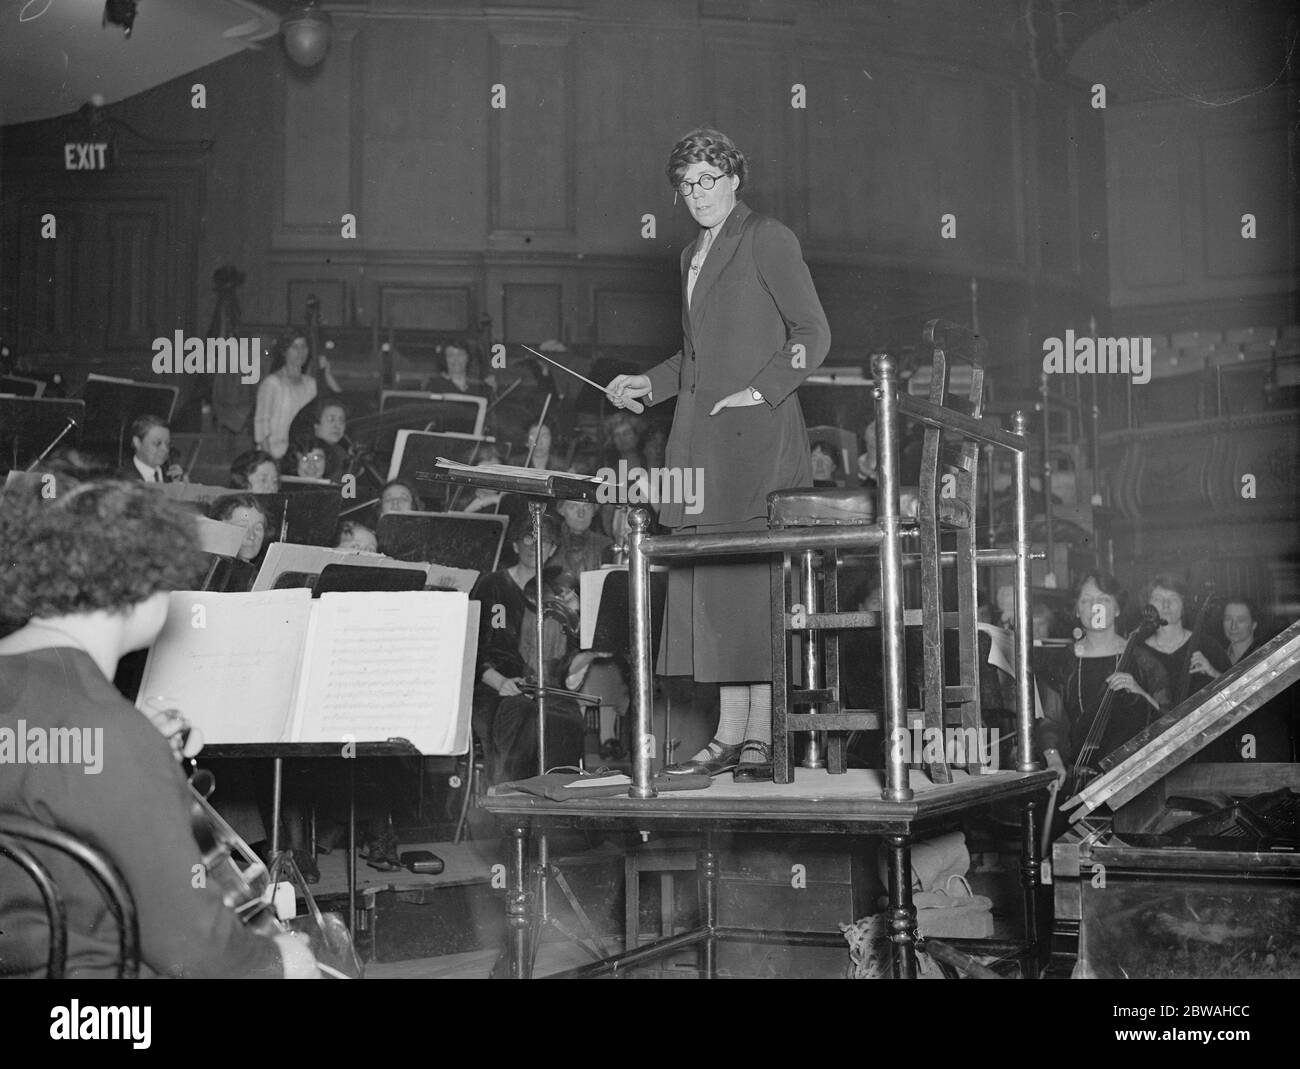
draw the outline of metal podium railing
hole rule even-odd
[[[1029,659],[1031,640],[1029,603],[1028,456],[1027,420],[1023,412],[1014,413],[1012,433],[991,422],[925,400],[899,395],[896,364],[889,356],[879,355],[873,359],[877,413],[879,504],[876,524],[720,534],[648,535],[649,513],[633,509],[629,526],[629,592],[634,720],[632,798],[655,798],[651,765],[654,754],[649,573],[651,562],[685,561],[690,559],[793,552],[822,547],[859,551],[878,548],[880,554],[886,724],[887,738],[897,738],[907,730],[903,662],[902,534],[899,510],[898,457],[900,414],[971,441],[1010,451],[1014,459],[1014,543],[1010,552],[984,550],[976,555],[979,564],[1013,564],[1015,569],[1015,661],[1017,692],[1017,772],[1033,772],[1041,768],[1032,756],[1033,701]],[[904,803],[912,798],[905,747],[890,746],[882,799]]]

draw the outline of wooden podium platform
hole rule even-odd
[[[1016,953],[1030,976],[1040,966],[1046,933],[1039,901],[1040,863],[1037,826],[1054,773],[1009,771],[976,776],[955,772],[953,783],[936,785],[916,769],[910,774],[911,800],[896,802],[882,799],[883,772],[857,769],[840,775],[809,769],[794,783],[734,783],[724,776],[706,790],[671,792],[643,799],[626,796],[558,801],[518,792],[491,793],[482,804],[510,830],[507,917],[511,971],[517,979],[531,976],[527,934],[536,920],[537,898],[527,890],[528,836],[562,828],[602,828],[629,831],[692,831],[705,836],[697,861],[701,922],[698,928],[565,973],[578,978],[605,975],[692,945],[699,949],[701,974],[715,978],[718,942],[786,942],[792,945],[843,946],[842,934],[742,929],[720,925],[717,910],[719,866],[710,838],[713,833],[791,833],[884,839],[892,855],[891,873],[910,872],[908,857],[911,841],[949,828],[975,810],[997,803],[1017,804],[1025,808],[1021,864],[1025,940],[1016,947],[984,940],[958,944],[968,952]],[[898,954],[900,977],[915,977],[916,914],[909,880],[890,878],[890,924]],[[845,850],[857,849],[857,842],[845,842]]]

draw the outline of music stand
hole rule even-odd
[[[495,443],[493,438],[453,432],[437,432],[403,429],[397,431],[387,478],[391,481],[401,478],[412,484],[427,506],[439,505],[445,508],[454,502],[455,494],[448,494],[445,484],[434,477],[433,472],[439,459],[444,458],[470,465],[479,458],[483,445]]]
[[[125,438],[131,424],[137,417],[147,414],[156,415],[170,425],[179,390],[177,386],[143,382],[91,373],[80,395],[87,405],[83,440],[87,446],[116,449],[115,463],[120,466],[123,459]]]
[[[377,541],[386,555],[398,560],[422,562],[472,570],[484,575],[497,568],[507,534],[509,517],[494,514],[413,512],[398,512],[381,516],[376,531]]]
[[[476,467],[439,458],[428,476],[434,480],[451,484],[518,494],[527,498],[533,540],[538,610],[534,612],[536,646],[535,665],[538,687],[536,694],[537,720],[538,775],[547,773],[545,737],[546,715],[544,614],[541,610],[541,590],[544,565],[542,546],[542,517],[549,501],[570,500],[599,501],[598,492],[605,482],[598,478],[567,473],[502,465],[481,465]],[[597,948],[604,946],[561,873],[550,864],[547,837],[543,835],[537,838],[537,861],[538,907],[530,954],[535,957],[543,927],[549,926],[571,941],[586,945],[548,912],[548,881],[554,878],[579,919],[585,923]],[[600,950],[587,949],[599,960],[606,955]]]

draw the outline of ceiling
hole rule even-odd
[[[29,122],[74,112],[94,97],[97,103],[111,104],[253,46],[279,33],[279,16],[267,7],[245,0],[140,0],[131,38],[126,38],[120,26],[103,25],[104,0],[0,0],[0,125]]]

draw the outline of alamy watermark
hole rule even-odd
[[[1043,341],[1043,372],[1053,374],[1098,374],[1103,373],[1131,375],[1133,384],[1145,384],[1150,380],[1152,367],[1152,339],[1148,337],[1118,338],[1094,338],[1088,335],[1076,337],[1074,330],[1066,330],[1064,338],[1050,337]]]
[[[944,762],[951,765],[979,765],[983,771],[997,771],[999,767],[999,732],[997,728],[924,727],[919,722],[908,728],[898,728],[891,733],[891,757],[901,755],[906,762],[915,765]]]
[[[16,727],[0,727],[0,765],[80,764],[84,773],[90,775],[100,774],[103,766],[103,728],[75,727],[56,728],[28,727],[26,720],[18,719]]]
[[[620,460],[617,469],[606,467],[600,469],[595,476],[603,481],[596,491],[598,503],[623,505],[675,503],[683,504],[686,514],[696,515],[704,510],[704,481],[702,468],[652,467],[648,469],[640,467],[629,467],[626,460]]]
[[[260,338],[211,338],[185,337],[184,332],[178,329],[172,338],[158,337],[152,344],[153,353],[152,368],[155,374],[239,374],[241,383],[252,385],[260,381],[262,347]]]

